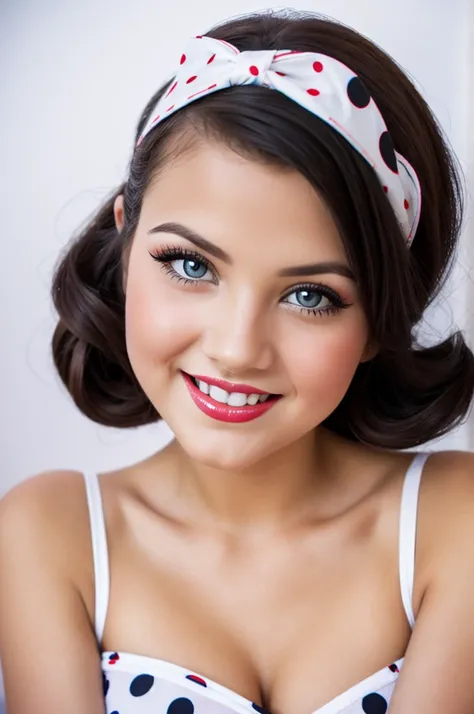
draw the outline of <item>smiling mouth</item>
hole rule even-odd
[[[229,392],[215,385],[206,382],[191,375],[188,375],[190,379],[202,394],[209,396],[216,401],[224,405],[232,407],[237,407],[254,406],[260,403],[276,400],[282,395],[267,393],[247,393],[236,391]]]

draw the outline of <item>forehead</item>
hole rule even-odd
[[[219,142],[201,141],[162,168],[161,172],[144,197],[140,222],[145,232],[159,222],[178,221],[192,228],[233,255],[244,249],[256,248],[278,254],[283,262],[289,260],[294,263],[294,256],[332,260],[345,258],[345,251],[336,225],[326,205],[307,179],[295,170],[244,157]]]

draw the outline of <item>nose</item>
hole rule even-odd
[[[262,308],[257,305],[255,299],[248,293],[242,292],[238,295],[224,294],[222,291],[216,301],[215,309],[210,312],[202,342],[202,349],[207,358],[214,363],[222,374],[243,374],[256,370],[267,370],[272,364],[274,357],[274,349],[270,335],[271,330],[269,325],[270,317]]]

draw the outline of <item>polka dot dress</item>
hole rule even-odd
[[[102,652],[101,661],[106,714],[250,714],[254,712],[270,714],[257,703],[249,700],[230,689],[202,675],[167,661],[124,652]],[[408,621],[413,628],[415,620],[412,606],[418,494],[422,470],[428,454],[421,453],[414,456],[406,475],[401,499],[399,553],[401,595]],[[353,686],[310,714],[386,714],[404,660],[401,658]],[[86,493],[90,517],[96,588],[96,621],[95,625],[97,640],[101,642],[108,605],[109,591],[109,570],[105,524],[99,482],[96,473],[84,473]]]
[[[268,714],[262,707],[231,690],[205,677],[168,662],[126,653],[104,652],[102,656],[103,680],[107,714],[249,714],[257,712]],[[386,714],[392,693],[403,662],[401,659],[351,688],[311,714]]]

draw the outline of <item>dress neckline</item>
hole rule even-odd
[[[119,670],[139,674],[147,673],[153,676],[160,676],[195,690],[196,684],[206,688],[206,694],[216,693],[218,699],[223,698],[231,702],[233,707],[238,714],[248,714],[250,708],[265,714],[272,714],[234,690],[219,683],[204,675],[169,661],[138,654],[118,651],[105,651],[101,653],[102,667],[108,671]],[[341,707],[345,708],[358,701],[365,696],[378,690],[383,686],[395,682],[404,663],[404,656],[370,675],[336,696],[328,702],[307,714],[337,714],[341,711]]]

